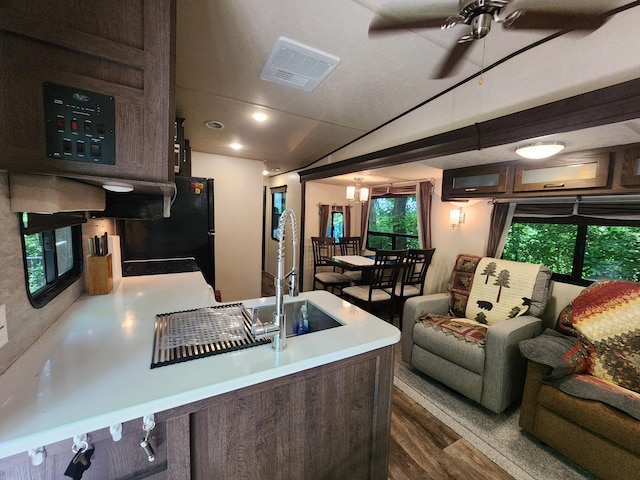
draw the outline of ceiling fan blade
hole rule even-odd
[[[560,12],[553,12],[533,11],[519,10],[516,17],[512,19],[507,18],[504,23],[504,28],[516,30],[524,30],[528,29],[541,30],[594,30],[600,27],[607,21],[608,17],[601,13],[595,14]]]
[[[450,50],[448,55],[440,65],[436,73],[433,77],[435,79],[442,79],[452,75],[458,66],[460,61],[464,56],[473,43],[473,41],[467,41],[460,43],[456,43],[454,47]]]
[[[440,28],[449,19],[446,17],[422,18],[403,19],[396,20],[383,16],[378,16],[373,19],[369,27],[369,34],[377,34],[395,30],[408,29],[436,28]]]

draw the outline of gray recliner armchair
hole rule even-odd
[[[457,257],[447,293],[430,294],[411,298],[404,305],[402,333],[402,359],[413,367],[475,401],[495,413],[500,413],[522,394],[526,372],[526,360],[521,356],[518,346],[520,341],[539,335],[544,329],[541,317],[548,301],[551,270],[544,266],[462,254]]]

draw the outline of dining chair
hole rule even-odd
[[[372,314],[374,307],[383,306],[390,303],[390,323],[392,323],[395,310],[394,300],[394,296],[386,291],[392,290],[397,281],[400,269],[406,254],[406,250],[377,250],[375,257],[373,268],[372,266],[370,285],[359,285],[347,287],[342,290],[343,297],[361,306]]]
[[[399,323],[401,328],[402,324],[403,306],[406,299],[415,296],[422,295],[424,291],[424,283],[428,269],[435,251],[435,248],[430,249],[408,249],[398,280],[393,288],[389,288],[385,291],[394,297],[394,305],[399,308]]]
[[[341,255],[361,255],[362,249],[361,241],[360,237],[339,237],[338,240]],[[355,285],[362,283],[362,270],[346,270],[342,273],[349,277]]]
[[[341,296],[343,288],[351,285],[351,278],[342,273],[336,271],[336,267],[328,263],[328,259],[334,256],[335,252],[335,240],[331,237],[311,237],[314,261],[314,274],[313,289],[314,291],[319,283],[324,289],[333,293],[337,290]]]

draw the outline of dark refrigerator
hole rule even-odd
[[[215,289],[214,227],[214,180],[205,178],[176,176],[175,181],[177,192],[170,209],[170,217],[146,220],[130,219],[118,220],[118,232],[121,237],[123,276],[129,276],[180,272],[200,270],[208,283]]]

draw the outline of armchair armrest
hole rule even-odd
[[[425,312],[439,315],[443,315],[447,313],[449,309],[449,293],[438,293],[412,297],[405,302],[403,312],[402,337],[402,360],[411,364],[411,352],[413,345],[413,328],[420,315]]]
[[[519,317],[494,324],[488,328],[485,343],[485,364],[481,404],[497,413],[501,411],[522,393],[525,377],[526,366],[527,360],[520,355],[519,342],[539,335],[543,330],[543,324],[540,318],[528,315]]]

